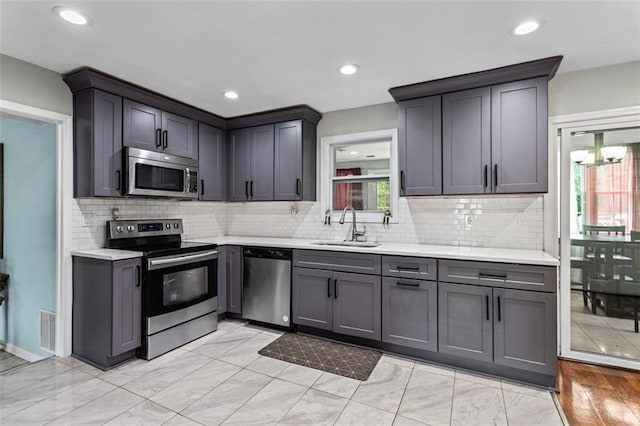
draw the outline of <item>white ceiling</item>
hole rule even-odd
[[[0,52],[63,73],[85,66],[92,67],[201,108],[227,117],[304,103],[323,112],[393,101],[387,90],[392,87],[557,55],[565,55],[559,73],[640,59],[640,2],[596,1],[507,1],[497,2],[475,1],[376,1],[159,1],[0,1]],[[73,7],[90,16],[94,23],[89,27],[71,26],[58,18],[50,11],[56,5]],[[536,33],[517,38],[507,33],[515,24],[527,18],[543,19],[546,24]],[[353,76],[341,76],[336,69],[343,63],[359,63],[361,72]],[[230,89],[238,91],[242,97],[234,101],[223,98],[220,93]]]

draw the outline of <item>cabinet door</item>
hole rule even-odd
[[[251,165],[250,198],[253,200],[274,200],[274,125],[267,125],[251,128]]]
[[[161,140],[162,116],[161,110],[125,99],[123,101],[123,145],[126,146],[155,151],[162,150]]]
[[[199,122],[198,149],[200,188],[199,199],[209,201],[223,201],[225,198],[225,171],[224,132],[219,129]]]
[[[274,200],[301,200],[303,184],[302,179],[302,122],[298,120],[284,123],[279,123],[275,125],[275,151],[274,174]]]
[[[442,168],[441,103],[441,96],[431,97],[399,102],[399,139],[398,143],[401,195],[437,195],[442,194]]]
[[[243,271],[243,259],[242,248],[238,246],[228,246],[227,256],[228,268],[228,290],[227,295],[228,299],[227,306],[227,312],[238,314],[242,314],[242,293]]]
[[[497,364],[555,376],[557,371],[556,316],[556,296],[552,294],[506,289],[493,289],[494,299],[494,362]]]
[[[492,87],[492,152],[494,193],[547,192],[547,138],[547,77],[515,82]]]
[[[334,293],[333,332],[374,340],[381,340],[381,278],[377,276],[335,272],[334,277]]]
[[[292,312],[293,318],[292,322],[295,324],[313,327],[320,329],[329,330],[333,330],[333,272],[324,270],[318,270],[303,268],[293,268],[292,297]]]
[[[142,321],[141,310],[141,260],[137,258],[113,262],[112,305],[112,341],[111,356],[115,356],[139,347],[141,343],[141,325]]]
[[[439,301],[438,330],[439,352],[485,362],[493,362],[493,344],[491,310],[492,289],[487,287],[453,284],[440,282],[438,286]]]
[[[490,88],[486,87],[444,95],[442,116],[443,130],[443,194],[468,194],[490,192],[491,188],[491,138],[491,93]]]
[[[163,152],[167,154],[196,159],[198,158],[196,138],[196,124],[193,120],[177,115],[166,112],[162,112],[163,146]]]
[[[229,187],[229,198],[233,201],[244,201],[249,199],[249,182],[251,178],[251,133],[250,129],[238,129],[229,133],[229,162],[231,169]]]
[[[411,280],[395,278],[383,278],[382,285],[382,341],[414,348],[433,351],[437,351],[437,306],[438,298],[436,282],[430,281]]]
[[[218,314],[226,313],[227,309],[227,295],[229,272],[229,265],[228,258],[229,246],[219,246],[217,249],[218,253],[217,264],[217,286]]]
[[[111,94],[95,90],[93,96],[94,115],[93,120],[93,165],[94,169],[93,178],[93,196],[108,196],[115,197],[121,195],[122,171],[122,98]],[[91,164],[76,164],[76,167],[91,167]]]

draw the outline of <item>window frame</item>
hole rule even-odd
[[[320,202],[321,206],[320,213],[320,219],[324,221],[326,211],[330,210],[332,223],[337,223],[343,211],[333,211],[333,187],[334,179],[333,172],[335,164],[334,147],[338,145],[354,145],[375,142],[390,142],[389,173],[389,190],[391,217],[389,223],[398,223],[399,188],[397,183],[398,169],[398,128],[340,135],[321,137],[320,150]],[[382,223],[384,212],[373,212],[357,211],[357,221],[367,223]],[[346,215],[345,222],[351,223],[352,215]],[[379,177],[387,174],[370,176],[370,180],[374,180],[375,176]]]

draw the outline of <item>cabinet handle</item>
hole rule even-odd
[[[337,299],[338,297],[338,292],[337,287],[338,283],[338,279],[334,279],[334,299]]]
[[[408,267],[398,266],[397,265],[396,270],[401,271],[413,271],[417,272],[421,269],[418,267]]]
[[[201,184],[201,186],[200,191],[202,197],[204,194],[204,181],[202,178],[200,182]]]
[[[138,264],[136,267],[137,276],[137,280],[136,287],[140,287],[141,285],[141,268]]]
[[[420,285],[419,283],[415,283],[403,282],[398,281],[397,284],[399,286],[420,287],[418,286]]]
[[[161,129],[157,128],[159,129],[156,129],[156,148],[160,147],[162,143],[161,140]]]
[[[489,313],[489,296],[487,295],[485,295],[486,309],[486,320],[488,321],[490,320]]]
[[[245,195],[248,200],[249,197],[249,193],[248,188],[249,182],[247,181],[245,181]]]
[[[405,189],[405,174],[403,170],[401,170],[400,173],[400,178],[401,190],[404,191]]]
[[[164,130],[162,134],[162,141],[163,149],[166,149],[168,146],[168,131]]]
[[[116,190],[119,191],[121,190],[121,174],[120,170],[116,170],[115,174],[116,184]]]
[[[501,303],[500,298],[501,297],[497,296],[497,306],[498,322],[501,322]]]
[[[301,181],[298,177],[296,180],[296,195],[300,196],[301,195],[300,186]]]
[[[494,164],[494,188],[498,186],[498,165],[496,164]]]
[[[250,195],[253,199],[253,180],[251,180],[250,183]]]
[[[483,176],[484,185],[485,189],[488,185],[488,165],[485,165],[484,168],[484,178]]]
[[[330,298],[331,298],[331,278],[328,278],[327,283],[327,297]]]

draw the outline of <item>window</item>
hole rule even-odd
[[[328,137],[321,138],[322,169],[321,200],[323,217],[327,210],[331,211],[332,220],[337,220],[344,208],[350,205],[358,212],[357,219],[364,222],[381,222],[385,212],[390,211],[392,216],[391,221],[397,222],[397,214],[398,194],[395,176],[397,175],[397,129],[386,130]]]

